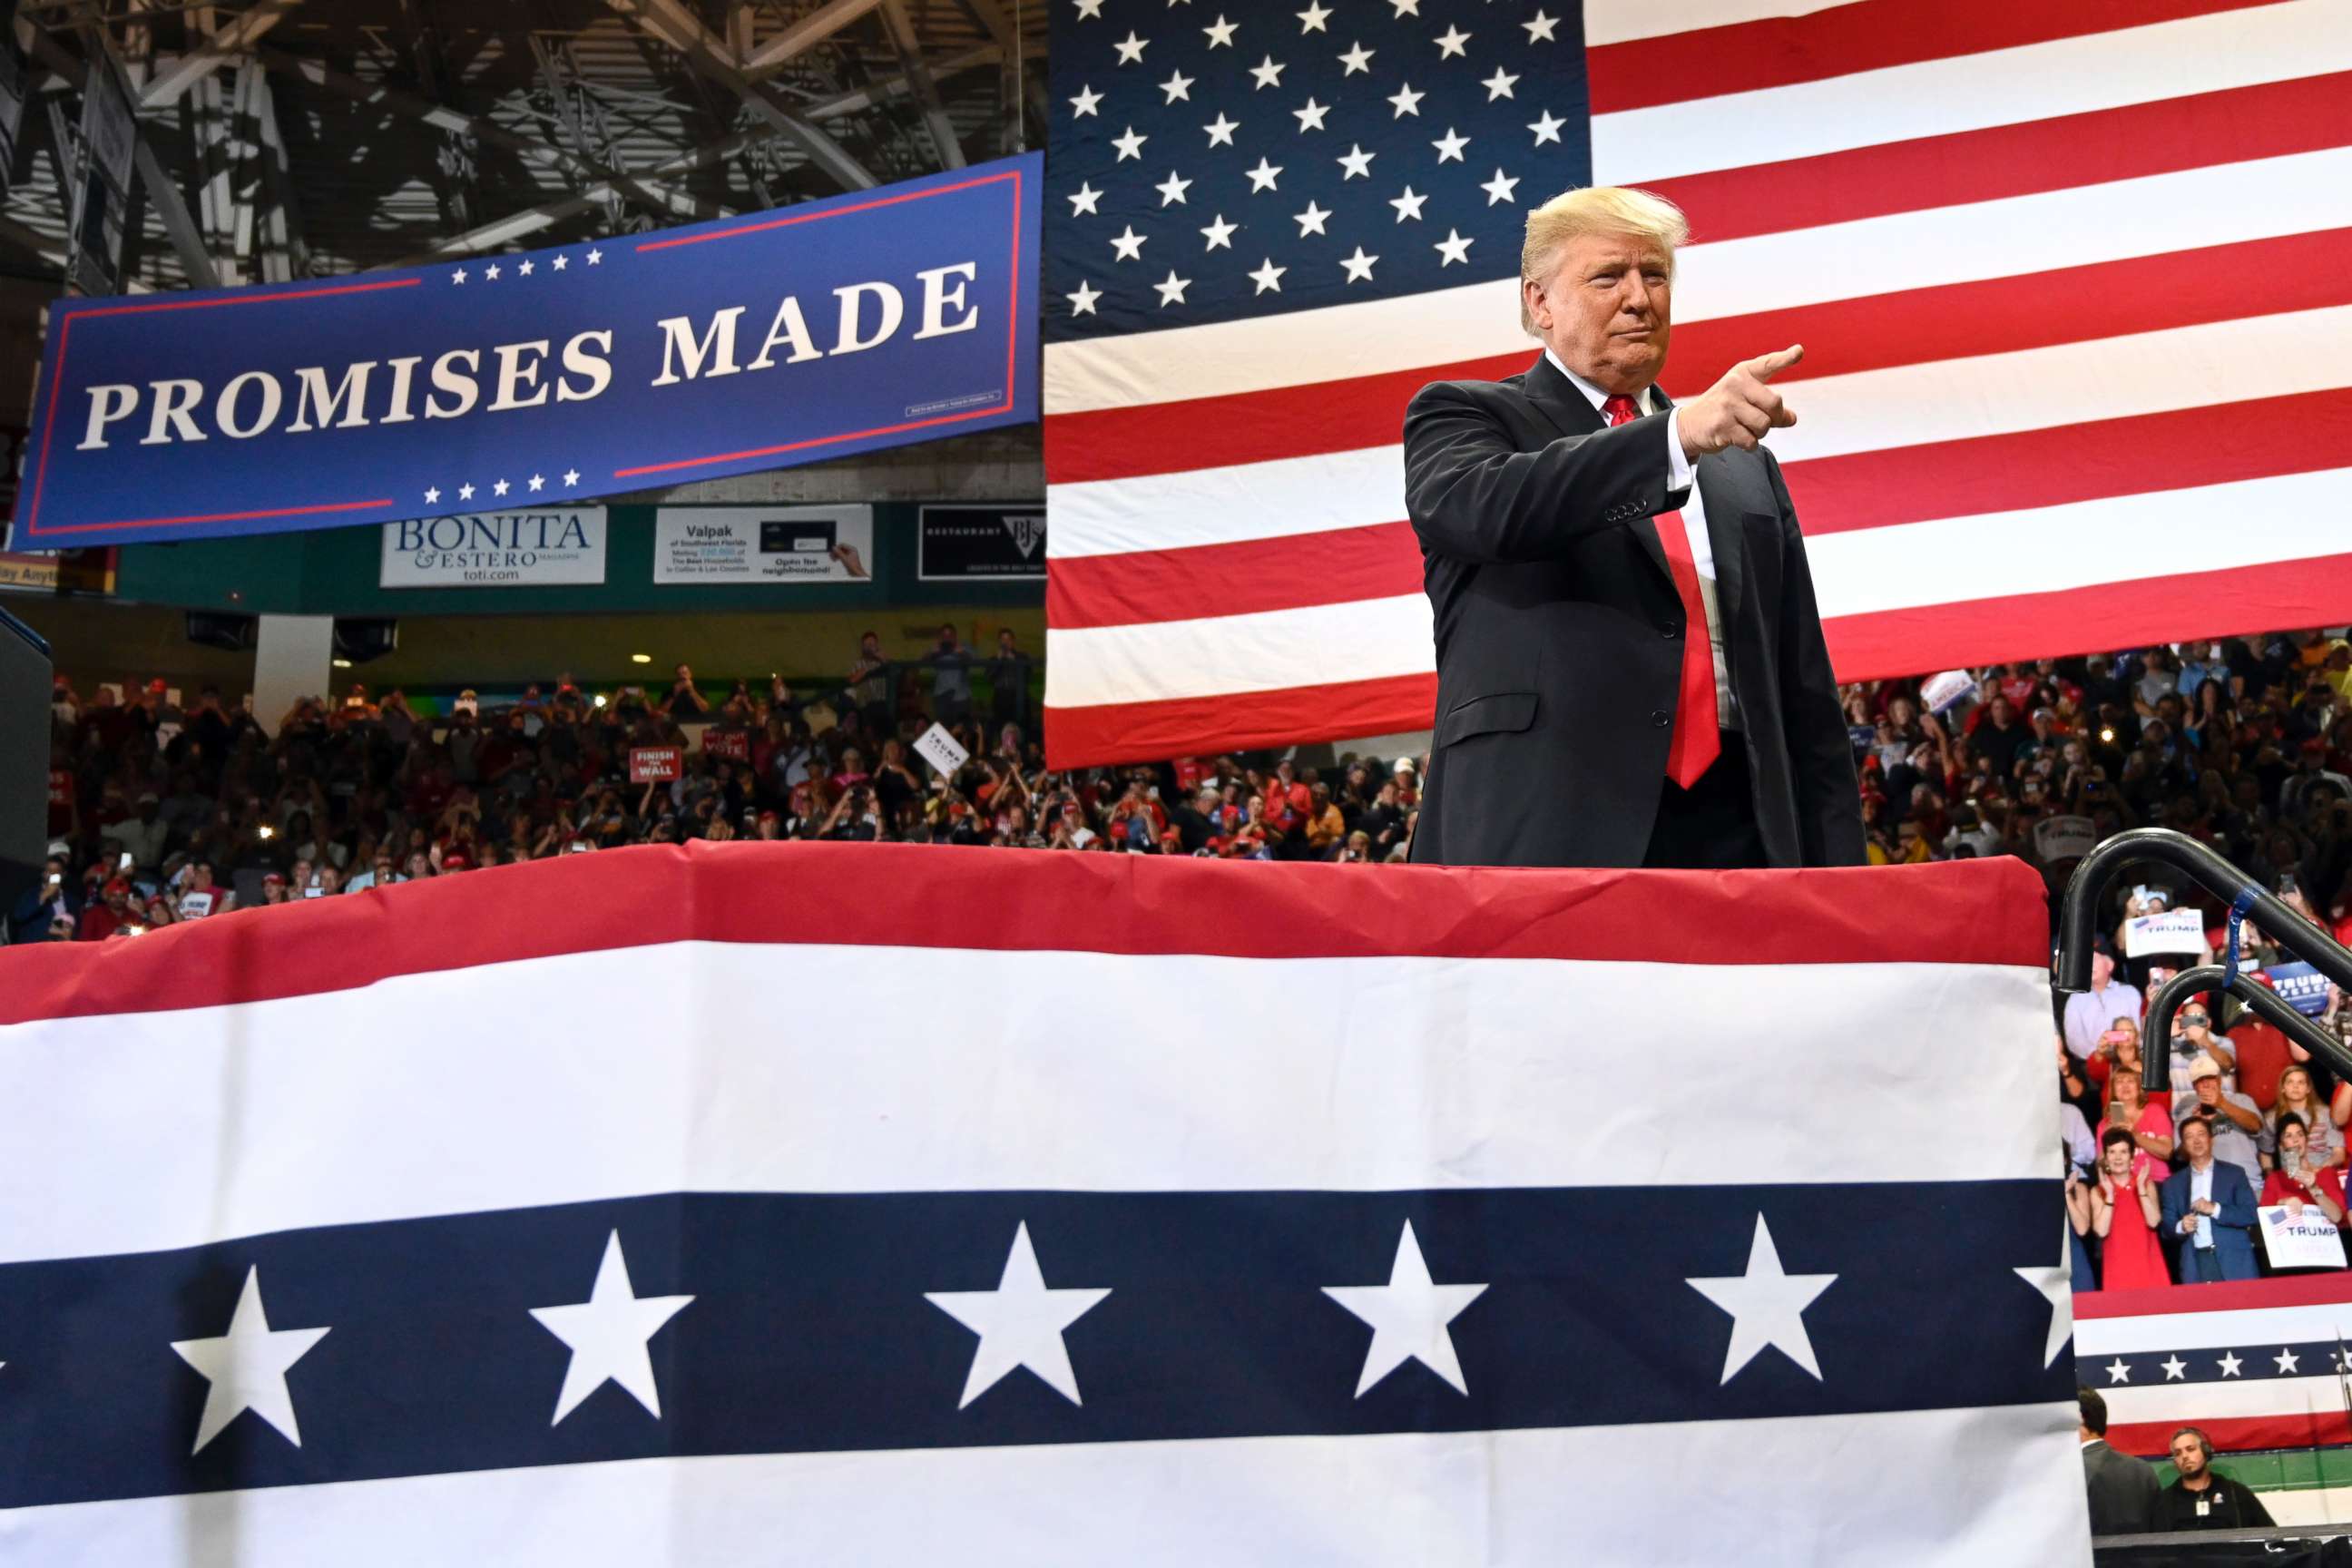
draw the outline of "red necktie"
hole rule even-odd
[[[1701,585],[1681,512],[1677,509],[1652,519],[1685,612],[1683,658],[1673,734],[1667,757],[1666,775],[1685,790],[1695,784],[1719,755],[1720,746],[1711,643]],[[1601,410],[1609,426],[1623,425],[1640,416],[1634,399],[1621,394],[1607,397]]]

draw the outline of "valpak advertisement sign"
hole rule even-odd
[[[589,507],[487,512],[400,521],[383,525],[380,585],[385,589],[601,584],[605,581],[607,527],[604,508]]]
[[[705,224],[518,254],[455,258],[426,267],[241,289],[59,301],[52,307],[16,521],[18,547],[98,545],[391,521],[515,507],[573,505],[601,495],[800,463],[1034,419],[1040,155],[1032,153],[877,189]]]
[[[870,581],[873,558],[873,508],[864,503],[818,506],[697,506],[660,508],[656,514],[653,580],[657,584],[724,584],[765,583],[848,583]]]

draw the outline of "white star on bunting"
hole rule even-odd
[[[617,1229],[611,1230],[587,1302],[530,1309],[530,1317],[572,1350],[550,1426],[558,1424],[607,1382],[616,1384],[657,1419],[661,1414],[656,1381],[647,1349],[650,1338],[695,1297],[689,1295],[636,1298],[633,1289]]]
[[[248,1268],[226,1335],[172,1342],[171,1349],[210,1383],[191,1454],[200,1452],[242,1412],[252,1410],[299,1448],[302,1440],[285,1374],[331,1331],[326,1327],[272,1331],[268,1324],[257,1279],[257,1265]]]
[[[2176,1354],[2160,1364],[2166,1374],[2167,1381],[2183,1381],[2186,1368],[2186,1364]]]
[[[2110,1378],[2111,1384],[2128,1384],[2132,1368],[2118,1356],[2115,1361],[2102,1370],[2105,1371]]]
[[[1822,1374],[1801,1313],[1838,1279],[1835,1275],[1786,1275],[1764,1215],[1759,1213],[1746,1272],[1742,1277],[1688,1278],[1685,1282],[1734,1318],[1721,1379],[1726,1384],[1762,1350],[1776,1347],[1819,1382]]]
[[[1488,1288],[1485,1283],[1435,1285],[1409,1220],[1403,1225],[1388,1282],[1382,1286],[1325,1287],[1323,1292],[1374,1330],[1356,1391],[1358,1399],[1408,1360],[1418,1360],[1457,1392],[1467,1395],[1466,1384],[1450,1334],[1449,1323]]]
[[[2297,1373],[2299,1370],[2299,1357],[2294,1352],[2284,1348],[2279,1355],[2273,1359],[2279,1374]]]
[[[994,1290],[925,1292],[926,1300],[981,1337],[958,1406],[962,1409],[1014,1370],[1025,1367],[1075,1405],[1083,1403],[1063,1336],[1064,1331],[1112,1293],[1108,1289],[1047,1289],[1024,1221],[1017,1228],[998,1287]]]
[[[2217,1363],[2221,1377],[2237,1377],[2243,1362],[2233,1353],[2228,1353]]]
[[[2045,1368],[2051,1364],[2073,1333],[2070,1237],[2065,1223],[2062,1220],[2057,1260],[2054,1266],[2013,1268],[2014,1274],[2045,1298],[2051,1312],[2045,1342]]]

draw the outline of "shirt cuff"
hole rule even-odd
[[[1669,474],[1667,489],[1670,493],[1688,489],[1694,482],[1694,464],[1685,452],[1678,432],[1679,407],[1670,410],[1665,428],[1669,459]]]

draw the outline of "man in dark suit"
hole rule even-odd
[[[1796,418],[1768,383],[1802,356],[1796,347],[1738,364],[1705,394],[1675,405],[1653,384],[1667,355],[1674,249],[1687,235],[1679,210],[1645,192],[1604,188],[1570,192],[1530,214],[1522,271],[1522,322],[1546,351],[1526,373],[1499,383],[1433,383],[1413,397],[1403,426],[1408,510],[1423,548],[1440,679],[1437,722],[1412,859],[1444,864],[1726,868],[1860,865],[1864,857],[1852,744],[1827,658],[1803,545],[1788,491],[1762,437]]]
[[[2078,1429],[2093,1536],[2154,1532],[2164,1491],[2153,1467],[2141,1459],[2117,1452],[2106,1444],[2107,1415],[2102,1395],[2090,1388],[2078,1386],[2079,1420]]]
[[[2160,1189],[2163,1230],[2179,1238],[2179,1277],[2182,1283],[2254,1279],[2258,1275],[2252,1232],[2258,1222],[2254,1194],[2245,1173],[2233,1163],[2214,1158],[2211,1129],[2206,1121],[2191,1118],[2179,1124],[2179,1149],[2189,1164],[2162,1182]]]

